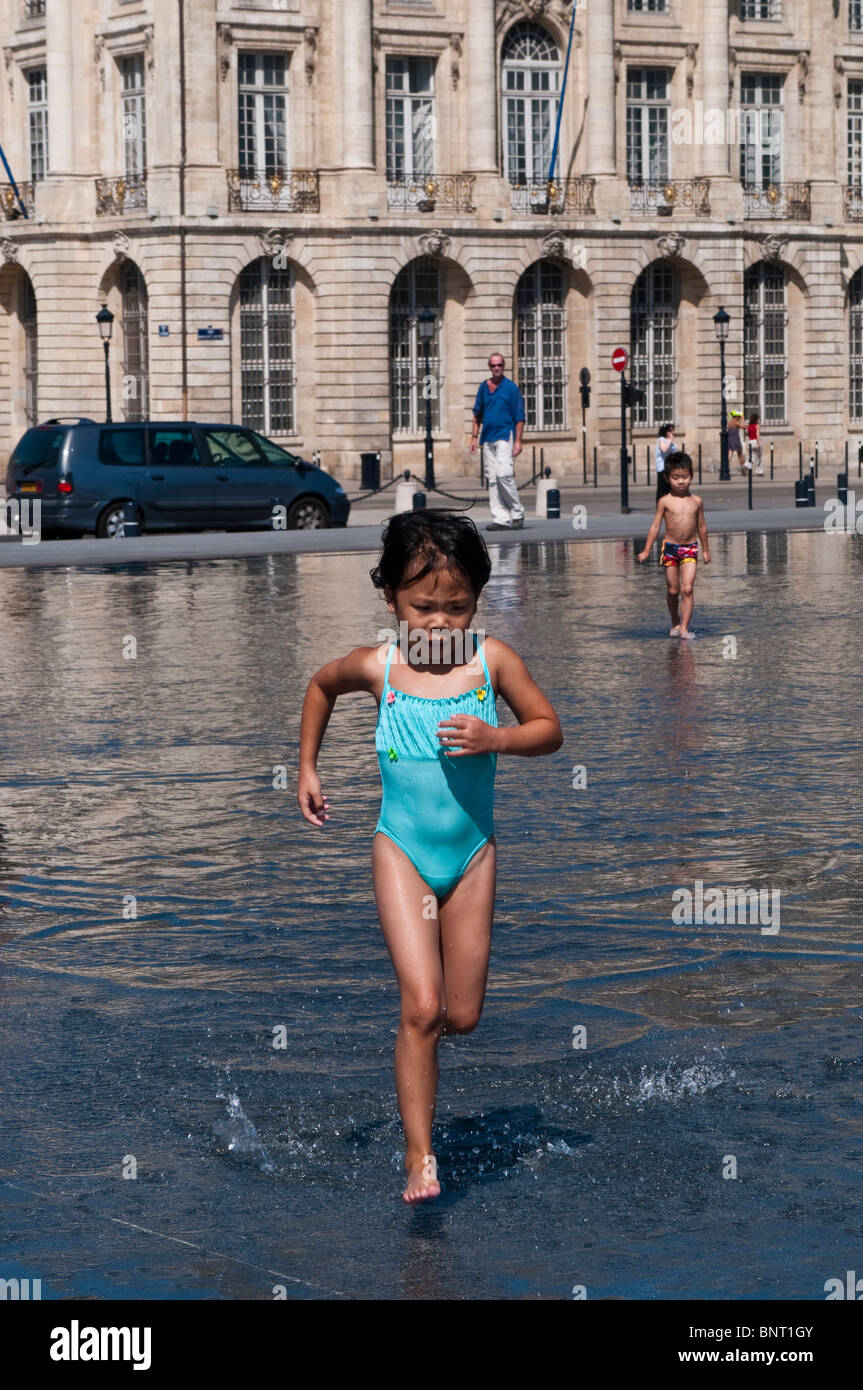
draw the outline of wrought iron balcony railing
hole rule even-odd
[[[586,176],[562,178],[544,182],[511,183],[511,207],[513,211],[538,215],[567,213],[577,216],[595,215],[594,192],[596,179]]]
[[[147,209],[147,190],[146,173],[138,175],[115,178],[99,178],[95,179],[96,193],[96,216],[113,216],[127,214]]]
[[[465,174],[441,175],[433,174],[425,176],[388,178],[388,205],[391,209],[408,208],[423,212],[444,211],[458,211],[471,213],[476,211],[473,201],[473,188],[476,176]]]
[[[0,184],[0,207],[4,221],[10,221],[24,217],[13,188],[11,184]],[[32,217],[34,202],[34,183],[18,183],[17,187],[21,198],[27,211],[28,216]]]
[[[650,180],[642,182],[630,182],[630,208],[632,212],[646,214],[654,213],[661,216],[671,216],[676,209],[697,216],[709,216],[711,211],[710,200],[710,182],[708,178],[699,177],[688,180]]]
[[[811,214],[811,186],[809,182],[771,184],[760,188],[752,185],[744,185],[744,217],[754,219],[780,219],[796,221],[809,221]]]
[[[320,212],[319,173],[315,170],[277,170],[266,174],[242,169],[227,170],[229,211],[265,211]]]
[[[845,220],[851,222],[863,222],[863,185],[845,185],[844,193]]]

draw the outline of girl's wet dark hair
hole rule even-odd
[[[469,582],[477,600],[491,573],[491,562],[486,546],[473,521],[466,516],[435,509],[422,509],[394,514],[386,524],[382,537],[383,549],[377,566],[369,572],[375,588],[395,590],[403,585],[403,577],[416,559],[426,560],[409,582],[417,582],[431,572],[444,567],[462,572]]]

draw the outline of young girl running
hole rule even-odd
[[[400,988],[401,1012],[395,1050],[396,1089],[406,1142],[404,1199],[410,1203],[440,1195],[432,1137],[438,1076],[437,1048],[440,1036],[473,1031],[479,1021],[485,996],[495,893],[496,855],[493,821],[494,780],[498,753],[532,756],[555,752],[564,742],[558,717],[517,653],[503,641],[474,634],[470,626],[492,567],[486,547],[472,520],[432,509],[395,514],[386,525],[380,561],[371,574],[399,628],[400,640],[377,647],[359,647],[322,667],[309,681],[301,718],[298,802],[306,822],[320,828],[330,819],[315,762],[337,697],[359,690],[373,694],[379,707],[375,736],[384,796],[372,848],[374,892],[383,933]],[[500,693],[519,722],[517,727],[499,728],[495,706]]]

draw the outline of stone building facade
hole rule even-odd
[[[103,356],[94,315],[104,301],[116,316],[111,352],[114,417],[246,421],[347,479],[358,477],[360,451],[381,451],[384,472],[422,465],[426,395],[432,399],[439,474],[476,474],[479,464],[467,451],[473,399],[490,351],[501,350],[529,399],[526,436],[561,473],[582,470],[581,368],[592,373],[587,439],[603,473],[617,467],[620,433],[619,380],[610,363],[614,347],[629,348],[633,380],[646,391],[632,422],[640,457],[661,422],[676,419],[688,448],[716,464],[721,382],[713,316],[722,304],[730,314],[725,393],[741,409],[756,410],[784,468],[796,463],[797,443],[838,454],[863,435],[863,0],[590,0],[576,9],[554,178],[548,178],[572,15],[570,0],[88,0],[0,0],[4,65],[0,73],[0,132],[20,200],[9,181],[0,188],[0,447],[7,453],[30,420],[104,412]],[[436,314],[427,374],[416,318],[425,307]]]

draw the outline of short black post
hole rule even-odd
[[[774,443],[771,439],[770,448],[770,477],[772,481],[774,477]]]
[[[849,464],[849,444],[846,438],[844,453],[844,470],[847,478]]]
[[[807,478],[808,505],[813,508],[816,506],[815,487],[814,461]]]
[[[426,509],[426,493],[419,491],[417,491],[412,494],[412,510]]]
[[[753,478],[751,466],[747,472],[748,494],[748,510],[753,510]]]
[[[141,513],[137,502],[133,500],[126,500],[123,504],[123,520],[120,530],[122,538],[137,537],[141,535]]]
[[[698,450],[698,482],[700,486],[702,482],[702,445],[699,441]]]
[[[594,444],[593,453],[593,484],[596,489],[597,486],[597,446]]]
[[[798,458],[799,474],[799,479],[803,480],[803,448],[802,441],[799,441],[799,454]]]
[[[847,472],[842,472],[837,475],[837,493],[839,501],[843,506],[847,507],[848,476]]]
[[[546,494],[546,513],[547,519],[559,519],[560,515],[560,491],[556,488],[549,488]]]
[[[819,470],[819,445],[817,440],[815,441],[814,464],[815,479],[818,480]]]
[[[531,484],[533,484],[536,478],[536,446],[532,446],[532,463]]]
[[[795,506],[798,508],[809,506],[808,491],[808,484],[803,480],[795,480],[794,486],[795,488]]]

